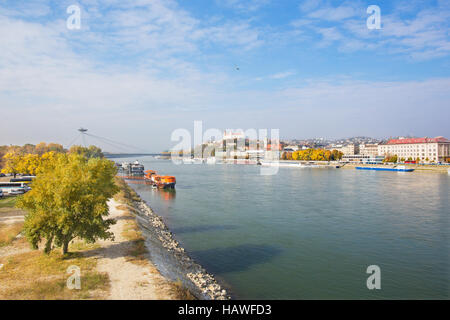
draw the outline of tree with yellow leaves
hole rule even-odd
[[[68,252],[69,242],[76,238],[83,239],[89,243],[93,243],[98,239],[108,239],[113,237],[112,233],[108,231],[109,227],[116,222],[111,219],[105,219],[109,213],[107,201],[119,190],[114,181],[117,170],[113,162],[105,159],[95,158],[88,159],[82,155],[74,154],[55,154],[42,164],[36,177],[32,184],[32,189],[17,201],[17,206],[27,211],[24,228],[25,235],[34,249],[38,249],[38,245],[45,239],[44,252],[49,253],[54,246],[61,247],[64,254]]]
[[[17,174],[22,172],[20,171],[22,167],[21,168],[23,157],[22,155],[11,152],[8,152],[3,158],[5,162],[3,168],[1,172],[7,174],[9,173],[14,175],[14,179],[15,178]]]
[[[23,174],[32,175],[36,175],[37,171],[41,164],[41,158],[39,155],[35,154],[27,154],[25,155],[20,157],[20,159],[18,167],[18,171]]]

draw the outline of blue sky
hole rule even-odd
[[[174,145],[170,140],[171,132],[179,127],[193,130],[193,120],[202,120],[205,128],[280,129],[280,135],[287,138],[340,137],[363,135],[382,137],[410,134],[420,136],[450,136],[449,124],[450,112],[450,1],[351,1],[197,0],[181,1],[143,0],[25,1],[2,0],[0,6],[0,104],[2,122],[0,128],[0,144],[52,141],[68,144],[74,137],[79,126],[86,126],[95,134],[134,144],[147,151],[158,151]],[[66,27],[67,7],[75,4],[81,8],[81,30],[70,30]],[[368,5],[378,5],[381,9],[381,30],[369,30],[366,25]]]

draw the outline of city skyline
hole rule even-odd
[[[0,52],[0,99],[2,123],[0,130],[0,145],[34,143],[55,141],[66,146],[73,140],[77,128],[84,125],[93,132],[117,141],[127,142],[149,152],[157,152],[175,145],[170,139],[172,131],[182,128],[192,131],[194,120],[203,120],[205,128],[280,129],[280,137],[287,139],[307,137],[347,137],[363,135],[378,138],[394,136],[449,136],[450,66],[449,62],[450,48],[449,26],[450,4],[444,1],[296,1],[277,2],[268,0],[227,1],[111,1],[107,4],[90,0],[80,1],[30,1],[23,3],[4,1],[0,4],[0,18],[2,45]],[[366,24],[368,18],[367,7],[374,4],[381,8],[381,29],[369,30]],[[73,4],[80,8],[80,29],[68,29],[67,24],[71,14],[66,11]]]

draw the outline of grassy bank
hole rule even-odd
[[[107,297],[110,283],[108,275],[96,271],[97,259],[93,257],[88,257],[89,254],[99,246],[92,244],[86,244],[82,241],[75,240],[70,246],[68,254],[62,255],[59,249],[46,256],[41,250],[32,250],[26,239],[21,234],[24,222],[14,222],[12,223],[0,223],[0,272],[0,300],[36,300],[102,299]],[[0,217],[16,216],[20,215],[25,216],[25,212],[14,207],[17,197],[7,197],[0,200]],[[72,275],[66,271],[71,266],[79,266],[81,273],[81,289],[70,290],[67,286],[67,279]]]
[[[40,300],[101,299],[105,297],[108,293],[109,281],[108,275],[96,271],[96,259],[84,257],[84,252],[93,249],[93,246],[84,245],[83,243],[74,243],[70,248],[71,252],[63,256],[59,251],[54,251],[48,255],[43,254],[42,251],[37,250],[18,253],[0,257],[0,262],[3,266],[0,271],[0,299],[8,299],[23,300],[36,299]],[[67,280],[70,275],[66,270],[71,266],[78,266],[81,271],[81,290],[70,290],[67,286]]]
[[[24,222],[7,220],[11,216],[22,218],[27,213],[14,207],[18,197],[6,197],[0,200],[0,217],[6,222],[0,222],[0,270],[0,299],[15,299],[19,300],[26,299],[101,299],[108,293],[109,279],[107,275],[96,271],[96,259],[83,256],[85,253],[93,249],[96,245],[86,245],[82,242],[76,240],[70,247],[70,253],[64,256],[57,250],[46,256],[41,250],[32,250],[22,234]],[[68,290],[66,283],[71,274],[67,274],[67,268],[74,265],[81,268],[81,290]]]
[[[0,209],[3,208],[14,208],[16,201],[17,198],[15,197],[5,197],[1,199],[0,200]]]
[[[69,245],[69,254],[63,255],[59,249],[53,251],[47,256],[42,251],[42,243],[39,250],[32,250],[26,240],[21,233],[23,228],[23,221],[10,223],[0,223],[0,300],[26,300],[30,299],[45,300],[100,299],[110,298],[111,288],[110,276],[114,277],[115,271],[99,272],[98,263],[102,259],[105,248],[103,244],[86,244],[82,241],[76,240]],[[136,220],[133,202],[141,199],[122,179],[117,179],[116,183],[120,188],[120,192],[116,194],[115,198],[120,204],[117,208],[125,213],[119,217],[125,222],[119,234],[124,240],[126,251],[121,255],[126,262],[141,266],[143,270],[153,275],[151,282],[160,299],[194,299],[190,292],[184,288],[180,281],[173,282],[162,277],[156,267],[151,263],[142,233]],[[12,197],[0,200],[0,217],[15,216],[19,214],[23,216],[26,213],[14,207],[16,198]],[[81,289],[70,290],[67,285],[67,280],[73,274],[68,272],[69,266],[76,266],[80,268],[81,274]],[[149,279],[142,275],[142,286],[149,286]],[[106,248],[114,247],[114,244],[108,244]]]
[[[19,235],[22,231],[23,227],[23,223],[19,222],[21,223],[8,224],[4,223],[0,223],[0,248],[9,245],[13,243],[13,242]]]

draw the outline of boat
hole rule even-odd
[[[413,169],[407,168],[404,166],[399,166],[391,168],[375,167],[356,167],[357,170],[368,170],[381,171],[385,171],[404,172],[411,172],[415,170]]]
[[[130,172],[132,176],[144,176],[144,166],[141,164],[136,160],[135,162],[131,164],[130,168]]]
[[[208,157],[206,161],[207,164],[216,164],[216,158],[214,157]]]
[[[122,162],[119,167],[120,168],[125,171],[128,171],[130,167],[131,164],[127,162]]]
[[[144,169],[145,171],[144,165],[140,164],[136,159],[136,161],[132,163],[124,162],[118,166],[120,174],[121,177],[125,179],[132,180],[143,180],[144,178]]]
[[[173,189],[175,188],[176,180],[174,176],[162,176],[157,174],[156,171],[151,170],[147,170],[146,172],[145,170],[145,179],[146,183],[151,184],[153,188],[164,189]]]

